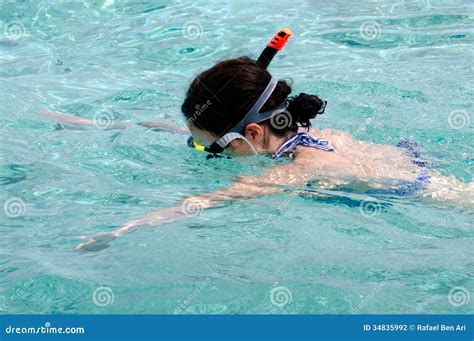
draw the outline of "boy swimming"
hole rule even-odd
[[[429,167],[430,163],[421,157],[418,146],[414,141],[403,140],[396,146],[387,146],[355,139],[348,133],[329,129],[321,130],[312,127],[312,120],[325,112],[326,102],[315,95],[303,93],[291,97],[291,85],[285,80],[277,80],[268,72],[267,67],[275,53],[282,47],[291,34],[290,30],[280,30],[257,61],[244,57],[222,61],[198,75],[190,85],[181,108],[187,123],[187,129],[168,122],[144,122],[139,124],[147,128],[184,133],[190,131],[192,135],[187,142],[190,147],[206,152],[210,155],[245,156],[265,154],[274,159],[288,158],[291,162],[277,165],[258,176],[242,176],[233,184],[215,192],[188,197],[175,207],[161,209],[144,217],[127,222],[111,233],[86,239],[78,248],[86,250],[98,250],[106,247],[109,241],[141,226],[155,226],[186,218],[182,205],[190,203],[203,209],[219,205],[229,201],[283,192],[289,186],[310,185],[320,190],[340,190],[344,189],[373,196],[386,195],[402,197],[416,195],[437,200],[450,201],[464,205],[474,204],[473,183],[467,185],[452,177],[443,176]],[[92,121],[70,117],[58,113],[44,112],[45,115],[76,125],[93,125]],[[125,128],[133,123],[119,123],[109,128],[116,129]]]

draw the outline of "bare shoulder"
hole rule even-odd
[[[239,184],[246,186],[271,186],[278,185],[276,186],[287,185],[300,185],[304,184],[311,179],[311,173],[308,172],[308,165],[303,162],[297,162],[299,161],[286,164],[275,166],[266,171],[259,176],[239,176],[237,180]]]
[[[328,139],[335,139],[333,138],[342,139],[346,139],[355,140],[353,136],[347,132],[338,130],[330,129],[326,129],[322,130],[313,132],[320,137],[322,137]]]
[[[348,162],[345,157],[336,152],[330,152],[315,148],[307,147],[296,147],[296,157],[293,163],[294,167],[297,168],[305,169],[317,167],[319,169],[322,167],[332,166],[329,168],[345,166],[344,167],[349,166]]]

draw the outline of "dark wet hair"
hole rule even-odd
[[[188,123],[219,136],[242,120],[244,116],[259,97],[268,84],[271,78],[270,73],[255,61],[247,57],[242,57],[234,59],[225,60],[198,75],[194,80],[187,91],[186,98],[181,108],[186,118]],[[289,102],[287,112],[280,114],[288,116],[279,118],[285,120],[286,124],[278,123],[279,117],[262,122],[277,136],[281,136],[290,131],[297,131],[298,126],[309,128],[311,124],[310,120],[323,113],[327,103],[316,96],[303,93],[287,98],[291,92],[290,84],[284,80],[279,80],[275,90],[260,111],[268,111],[278,106],[288,98]]]

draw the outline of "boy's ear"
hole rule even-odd
[[[263,138],[264,134],[264,130],[262,126],[258,124],[254,123],[249,123],[245,128],[245,134],[246,138],[254,140],[256,140],[260,138]]]

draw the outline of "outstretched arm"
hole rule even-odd
[[[117,122],[110,125],[106,127],[106,130],[119,129],[124,129],[128,127],[136,124],[144,127],[149,128],[154,131],[165,131],[177,133],[188,133],[189,131],[186,127],[182,127],[178,125],[171,121],[165,119],[158,121],[150,121],[137,123],[129,122]],[[66,123],[72,124],[75,126],[64,126],[65,128],[70,129],[78,129],[75,127],[95,127],[101,129],[100,125],[99,125],[92,120],[77,117],[73,117],[60,113],[43,110],[41,113],[44,117],[51,118]]]
[[[310,178],[310,174],[297,164],[286,164],[288,165],[277,166],[258,177],[250,176],[241,177],[233,184],[223,189],[210,193],[191,196],[183,200],[177,205],[173,207],[161,209],[151,213],[141,218],[133,220],[127,222],[117,229],[110,233],[92,237],[90,237],[76,248],[89,251],[96,251],[108,247],[108,242],[114,239],[143,226],[156,226],[181,220],[196,215],[196,213],[208,208],[222,205],[230,201],[268,195],[284,191],[282,186],[289,185],[300,185],[306,183]]]

